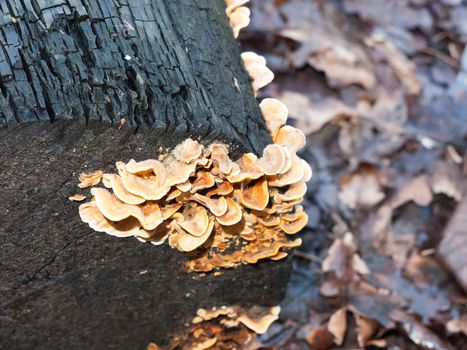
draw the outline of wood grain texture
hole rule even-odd
[[[172,146],[188,135],[207,142],[220,139],[246,151],[260,152],[270,140],[246,75],[242,67],[239,50],[225,16],[225,6],[222,0],[191,0],[177,1],[155,0],[0,0],[0,127],[41,120],[79,119],[117,125],[123,117],[126,121],[125,127],[148,127],[164,147]]]

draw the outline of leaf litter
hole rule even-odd
[[[310,221],[301,235],[304,243],[295,254],[293,272],[279,320],[264,334],[258,337],[259,345],[266,349],[351,349],[355,348],[430,349],[463,349],[467,343],[467,288],[463,283],[467,278],[466,262],[467,234],[465,220],[467,216],[466,192],[467,158],[467,0],[412,0],[382,1],[351,0],[335,1],[311,0],[255,0],[250,7],[252,12],[251,25],[240,34],[243,49],[252,49],[264,55],[277,78],[258,97],[276,97],[288,105],[293,123],[307,134],[308,146],[301,154],[312,166],[314,175],[310,183],[305,205]]]

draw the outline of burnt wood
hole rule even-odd
[[[96,232],[79,220],[78,203],[70,202],[67,197],[79,192],[77,177],[80,172],[100,169],[115,172],[114,161],[142,160],[157,157],[161,149],[170,148],[190,136],[203,142],[222,141],[230,144],[235,157],[246,151],[260,152],[271,141],[241,62],[239,48],[228,25],[223,0],[62,0],[0,0],[0,349],[144,349],[150,340],[162,344],[202,307],[229,305],[278,305],[284,294],[290,270],[290,261],[270,262],[223,271],[220,276],[191,274],[184,270],[185,255],[166,246],[155,247],[132,238],[120,239]]]

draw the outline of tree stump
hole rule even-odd
[[[226,20],[224,1],[193,0],[175,1],[151,0],[0,0],[0,188],[0,349],[143,349],[151,340],[163,345],[183,323],[194,316],[198,308],[239,304],[247,307],[254,304],[270,306],[279,304],[284,294],[290,270],[290,260],[261,263],[224,271],[219,276],[188,273],[184,270],[185,255],[166,246],[156,247],[130,239],[119,239],[93,231],[78,217],[78,204],[67,199],[76,192],[78,173],[99,169],[110,172],[118,160],[157,158],[158,154],[188,138],[196,139],[205,145],[217,140],[229,144],[234,158],[249,150],[258,154],[271,141],[241,62],[239,49]]]

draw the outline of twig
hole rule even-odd
[[[446,63],[456,69],[458,69],[459,65],[457,61],[451,57],[433,48],[429,47],[424,47],[419,49],[420,52],[430,55]]]
[[[294,255],[298,256],[299,257],[304,258],[311,261],[321,264],[322,263],[322,259],[320,259],[320,258],[310,254],[303,251],[298,250],[294,250]]]

